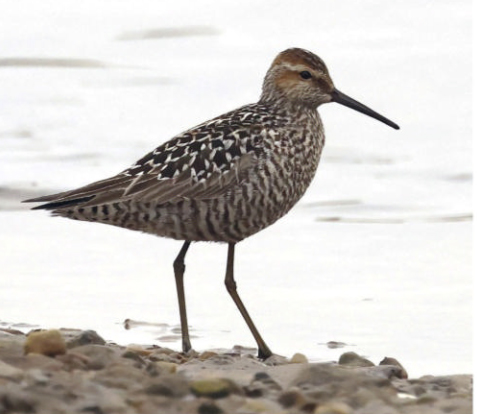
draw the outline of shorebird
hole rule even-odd
[[[258,356],[265,359],[273,354],[261,336],[238,294],[234,277],[234,255],[236,243],[268,227],[286,214],[304,194],[315,174],[325,141],[323,125],[317,109],[322,104],[336,102],[374,118],[395,129],[399,129],[398,125],[336,89],[323,60],[311,52],[297,48],[290,48],[278,54],[265,76],[261,96],[258,102],[240,107],[179,134],[147,154],[127,169],[112,177],[69,191],[24,201],[47,203],[33,208],[51,210],[53,215],[79,220],[103,223],[184,241],[181,249],[173,263],[179,306],[182,336],[182,349],[185,354],[191,350],[187,319],[184,288],[185,257],[192,241],[224,242],[228,244],[228,250],[225,280],[226,288],[246,322],[258,346]]]

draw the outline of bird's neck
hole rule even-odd
[[[321,123],[317,108],[302,103],[298,103],[285,99],[269,99],[263,95],[262,96],[258,103],[267,106],[270,112],[273,112],[294,121],[294,123],[307,123],[311,122],[319,124]]]

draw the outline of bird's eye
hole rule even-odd
[[[312,76],[310,72],[308,71],[304,71],[300,72],[301,79],[302,78],[306,80],[311,78]]]

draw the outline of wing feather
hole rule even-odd
[[[255,167],[260,157],[266,157],[263,145],[263,136],[270,134],[276,135],[280,129],[280,125],[265,126],[262,122],[262,116],[268,116],[266,112],[257,111],[257,105],[252,104],[231,112],[178,135],[144,156],[134,165],[115,176],[89,184],[74,190],[27,200],[25,202],[47,202],[35,208],[52,209],[69,208],[76,205],[91,206],[134,200],[138,202],[153,202],[158,204],[175,203],[185,199],[211,199],[223,196],[235,186],[239,185],[249,169]]]
[[[87,185],[74,190],[28,200],[25,202],[48,202],[49,204],[37,207],[49,209],[65,207],[69,207],[77,202],[83,207],[126,201],[133,199],[139,202],[153,202],[158,204],[173,203],[186,199],[211,199],[221,197],[232,187],[239,184],[241,176],[256,163],[256,157],[251,153],[247,153],[230,163],[229,170],[224,172],[218,171],[211,173],[207,178],[200,180],[194,180],[190,167],[175,177],[166,179],[158,179],[158,175],[155,169],[146,174],[131,176],[122,173],[116,176]]]

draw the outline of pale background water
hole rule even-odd
[[[176,327],[179,323],[172,263],[182,243],[106,226],[47,217],[46,212],[30,212],[19,200],[71,188],[115,174],[176,133],[222,113],[258,99],[262,79],[276,53],[293,45],[312,50],[326,61],[337,88],[400,124],[400,132],[334,103],[320,108],[328,140],[316,178],[300,204],[278,224],[237,245],[236,274],[240,294],[272,351],[289,356],[300,350],[314,361],[335,360],[348,349],[378,362],[385,356],[396,357],[412,375],[471,372],[471,316],[472,291],[471,270],[471,1],[395,1],[242,1],[235,4],[214,1],[12,1],[2,7],[0,23],[0,325],[7,326],[74,327],[96,329],[104,338],[122,343],[155,343],[180,349]],[[194,244],[187,257],[186,292],[194,349],[229,348],[234,344],[255,345],[250,334],[223,285],[226,245]],[[120,323],[127,318],[158,324],[125,331]],[[343,349],[327,349],[328,340],[347,343]]]

